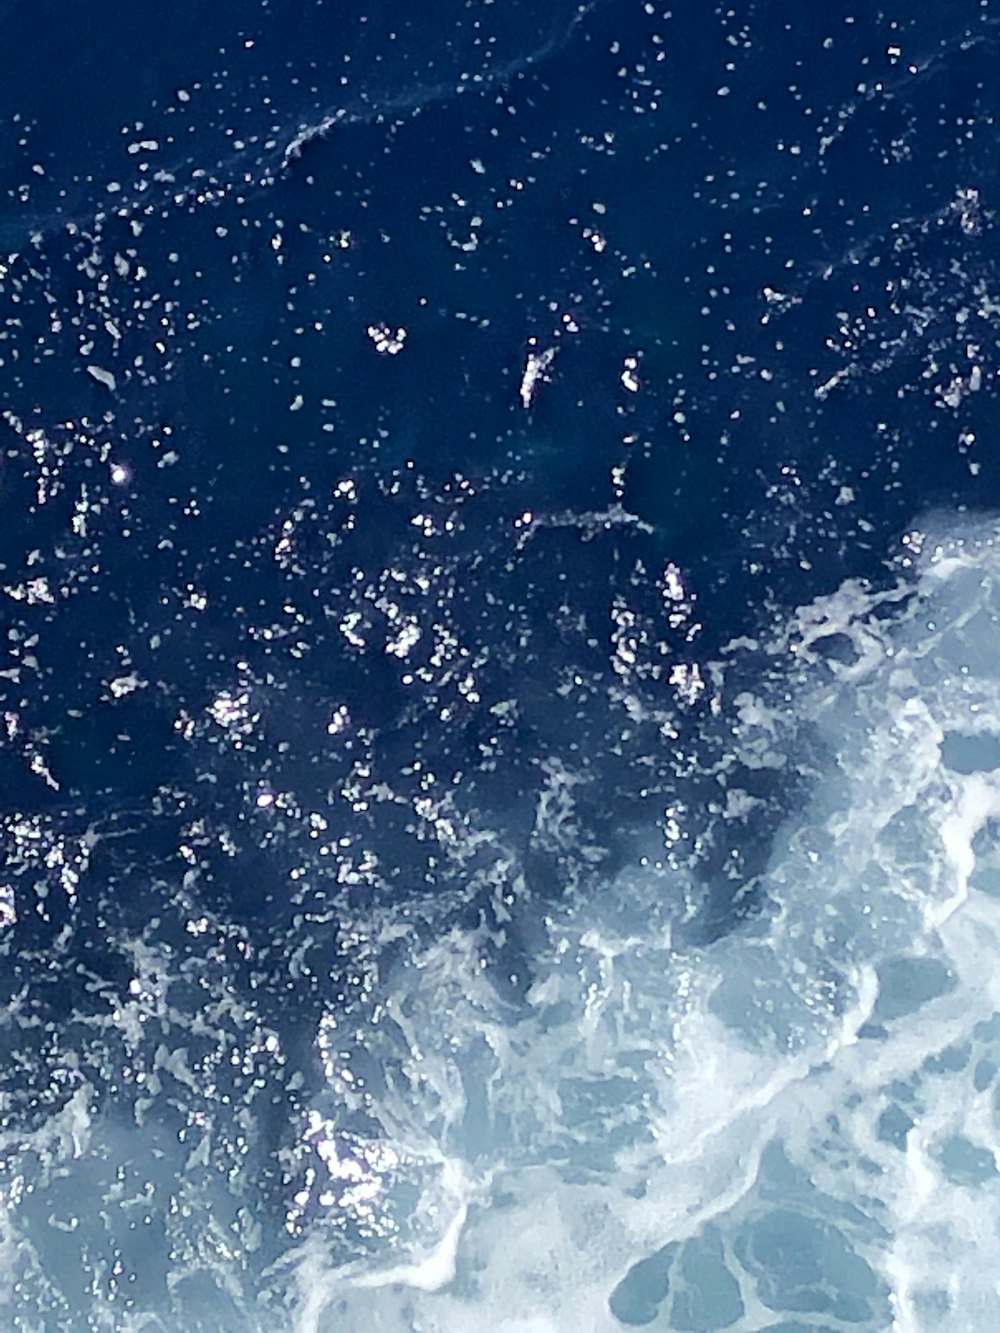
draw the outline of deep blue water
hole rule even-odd
[[[63,3],[55,15],[5,0],[0,173],[0,585],[4,590],[0,1007],[0,1325],[16,1329],[987,1328],[1000,1304],[998,1289],[920,1275],[916,1091],[903,1077],[958,1042],[958,1017],[926,1011],[945,1035],[884,1058],[885,1083],[847,1095],[859,1041],[896,1041],[891,1022],[966,993],[939,901],[959,901],[995,824],[989,760],[941,737],[990,730],[996,388],[999,364],[997,15],[988,0],[947,6],[590,3],[268,4],[156,9]],[[993,1217],[991,1133],[927,1129],[953,1218]],[[992,999],[964,1000],[973,1110],[987,1094]],[[934,765],[903,781],[921,748],[908,727],[921,708]],[[773,1114],[772,1088],[795,1085],[805,1100]],[[821,1176],[838,1151],[847,1186]],[[847,1129],[860,1103],[878,1130]]]

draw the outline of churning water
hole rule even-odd
[[[4,613],[0,954],[0,1326],[20,1330],[560,1333],[564,1330],[984,1330],[1000,1318],[1000,487],[995,448],[1000,322],[997,18],[988,0],[933,13],[834,3],[808,15],[757,0],[729,7],[463,1],[432,6],[238,4],[156,11],[70,4],[52,29],[14,0],[5,9],[0,228],[0,576]]]

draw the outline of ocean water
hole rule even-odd
[[[624,1330],[986,1330],[1000,1319],[1000,478],[996,457],[1000,322],[997,6],[723,5],[442,0],[430,7],[281,0],[159,10],[64,3],[49,21],[21,0],[5,0],[0,172],[0,579],[3,601],[0,924],[0,1329],[210,1333],[552,1333]]]

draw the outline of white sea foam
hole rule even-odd
[[[777,715],[764,693],[733,740],[752,763],[762,722],[793,765],[806,741],[824,751],[808,805],[777,838],[764,887],[769,907],[760,920],[701,951],[674,949],[655,907],[669,886],[652,874],[627,874],[606,902],[577,903],[546,915],[547,957],[537,959],[527,1013],[513,1026],[496,1018],[471,966],[463,979],[454,942],[406,980],[396,1002],[418,1016],[407,1034],[445,1105],[468,1071],[484,1084],[493,1136],[467,1157],[460,1101],[441,1120],[440,1142],[467,1161],[470,1202],[440,1211],[434,1276],[395,1257],[381,1272],[318,1271],[299,1328],[602,1330],[651,1322],[662,1328],[867,1327],[956,1330],[989,1326],[1000,1301],[1000,1083],[1000,908],[996,880],[981,881],[1000,815],[1000,544],[990,526],[928,538],[916,596],[869,594],[855,584],[801,612],[772,650],[785,657],[794,717]],[[837,634],[853,642],[852,662],[823,662],[821,641]]]
[[[338,1199],[261,1278],[252,1206],[230,1198],[209,1133],[172,1144],[157,1131],[171,1087],[195,1096],[183,1050],[205,1036],[235,1050],[275,1049],[227,992],[154,1064],[138,1125],[113,1124],[95,1109],[84,1084],[27,1146],[43,1167],[33,1200],[15,1173],[5,1175],[0,1247],[22,1246],[9,1282],[44,1260],[44,1227],[64,1227],[73,1256],[87,1251],[86,1193],[97,1171],[107,1206],[122,1211],[115,1241],[131,1268],[155,1267],[129,1217],[153,1214],[157,1190],[192,1182],[190,1216],[173,1230],[173,1293],[211,1273],[215,1295],[192,1316],[229,1328],[293,1327],[300,1333],[383,1331],[539,1333],[646,1326],[681,1329],[891,1328],[916,1333],[990,1327],[1000,1302],[1000,537],[987,526],[923,534],[923,563],[911,588],[873,594],[854,584],[795,615],[764,652],[759,690],[733,700],[731,758],[788,776],[807,771],[809,796],[775,837],[756,915],[711,945],[683,943],[684,871],[645,859],[594,894],[518,903],[531,980],[518,1006],[502,998],[482,961],[481,934],[462,926],[411,941],[412,922],[389,907],[370,930],[375,951],[412,944],[387,972],[378,1025],[358,1036],[332,1007],[320,1040],[330,1100],[314,1109],[308,1133]],[[338,1138],[340,1120],[361,1103],[343,1050],[360,1040],[379,1077],[367,1105],[369,1131]],[[169,955],[139,957],[145,1009],[183,1027],[171,997]],[[126,1318],[109,1295],[94,1304],[95,1327],[160,1327],[155,1302],[134,1301]],[[108,1018],[138,1051],[144,1033],[137,1013]],[[144,1200],[118,1184],[138,1160],[150,1183]],[[263,1304],[246,1303],[248,1273]],[[552,817],[571,830],[564,802]],[[854,652],[826,653],[835,640]]]

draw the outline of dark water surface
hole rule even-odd
[[[994,788],[996,400],[1000,355],[998,14],[988,0],[928,6],[637,3],[221,4],[160,9],[65,3],[51,14],[5,0],[0,163],[0,575],[4,604],[0,984],[0,1324],[13,1329],[418,1330],[989,1328],[1000,1308],[994,1261],[1000,1002],[992,985]]]

